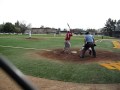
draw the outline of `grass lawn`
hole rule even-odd
[[[90,63],[80,64],[82,63],[63,62],[56,61],[42,57],[29,56],[38,51],[38,50],[42,52],[43,51],[39,49],[48,49],[50,50],[58,48],[64,48],[64,35],[54,37],[54,35],[32,35],[32,38],[36,39],[34,40],[25,39],[28,38],[28,35],[0,35],[0,54],[6,56],[15,66],[21,70],[24,74],[33,76],[38,77],[46,78],[49,79],[58,80],[70,82],[85,83],[120,83],[120,77],[119,79],[120,73],[120,71],[116,70],[109,70],[105,68],[104,68],[97,63],[96,62]],[[118,49],[114,49],[111,41],[114,40],[109,37],[105,37],[103,38],[108,40],[104,40],[101,42],[96,42],[97,46],[96,45],[96,49],[101,49],[110,51],[115,52],[120,52],[120,50]],[[83,44],[83,36],[73,36],[71,40],[72,47],[70,48],[81,48]],[[20,48],[2,47],[4,46],[23,47],[25,48]],[[96,41],[102,38],[98,36],[95,36]],[[23,49],[26,48],[34,48],[37,50],[27,49]]]

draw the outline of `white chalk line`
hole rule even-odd
[[[4,47],[11,48],[24,49],[26,49],[31,50],[29,49],[34,50],[41,50],[48,51],[52,51],[48,49],[41,49],[31,48],[19,47],[10,46],[6,46],[0,45],[0,47]]]
[[[4,47],[11,48],[24,49],[26,49],[31,50],[29,49],[34,50],[40,50],[49,51],[53,51],[48,49],[43,49],[31,48],[19,47],[12,46],[8,46],[0,45],[0,47]],[[98,42],[98,41],[102,42],[104,40],[97,40],[94,42]]]
[[[95,41],[96,42],[99,42],[97,41],[101,42],[104,40],[100,39]]]
[[[19,47],[12,46],[8,46],[0,45],[0,47],[4,47],[11,48],[24,49],[31,50],[29,49],[34,50],[41,50],[48,51],[52,51],[48,49],[43,49],[31,48]],[[97,42],[99,40],[94,41]]]
[[[100,42],[108,40],[111,40],[109,39],[101,39],[94,41],[97,42],[99,41]]]

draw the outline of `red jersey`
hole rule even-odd
[[[70,39],[72,35],[72,33],[68,31],[66,34],[65,40],[70,40]]]

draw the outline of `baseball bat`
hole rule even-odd
[[[69,31],[70,29],[71,31],[70,26],[67,22],[67,26],[69,27]]]

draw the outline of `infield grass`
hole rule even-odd
[[[0,54],[6,56],[15,66],[21,70],[24,74],[33,76],[38,77],[56,80],[59,80],[68,82],[87,83],[120,83],[120,77],[119,79],[120,73],[120,71],[116,70],[109,70],[105,68],[104,68],[97,63],[88,63],[82,64],[78,63],[66,62],[62,62],[55,60],[47,59],[43,57],[32,56],[37,50],[25,49],[17,48],[4,47],[0,46]],[[32,35],[32,38],[37,38],[37,40],[30,40],[25,38],[28,38],[28,35],[0,35],[0,45],[7,46],[19,47],[30,48],[43,49],[47,49],[51,50],[57,48],[64,48],[64,35],[54,37],[54,35]],[[104,39],[107,39],[100,42],[96,42],[97,46],[96,45],[96,49],[101,49],[110,51],[115,52],[120,52],[120,50],[118,49],[114,49],[113,46],[111,37],[104,37]],[[73,36],[71,40],[72,47],[70,48],[81,48],[83,44],[83,36]],[[97,40],[101,39],[101,37],[95,36],[96,40]],[[41,51],[42,53],[42,50],[38,50]]]

